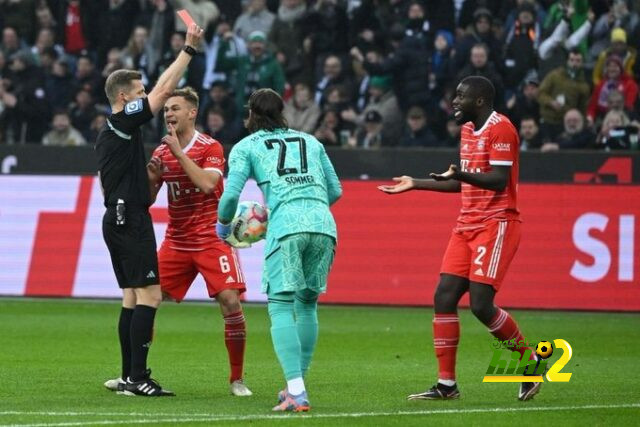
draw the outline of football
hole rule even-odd
[[[238,206],[234,217],[231,224],[232,235],[238,242],[252,244],[257,242],[265,238],[267,232],[268,216],[268,212],[266,208],[258,202],[252,201],[242,201]]]
[[[551,356],[553,352],[553,348],[551,343],[547,341],[540,341],[536,346],[535,353],[543,359],[547,359]]]

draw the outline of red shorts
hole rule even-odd
[[[503,221],[491,221],[481,228],[462,231],[454,229],[445,253],[440,273],[450,274],[467,278],[473,282],[491,285],[497,291],[517,250],[521,234],[521,223],[517,221]]]
[[[223,290],[236,289],[243,293],[246,289],[243,275],[234,249],[224,243],[220,243],[201,251],[190,251],[171,249],[165,240],[158,253],[161,291],[179,303],[183,298],[199,272],[203,277],[210,297],[214,297]]]

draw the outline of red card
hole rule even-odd
[[[194,19],[191,16],[186,9],[182,9],[182,10],[177,11],[177,14],[181,19],[184,23],[186,25],[187,29],[191,26],[191,24],[195,23]]]

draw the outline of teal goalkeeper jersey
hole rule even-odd
[[[243,139],[233,147],[229,156],[229,171],[225,189],[220,201],[218,215],[222,221],[228,221],[233,218],[242,189],[249,178],[255,179],[265,197],[266,203],[270,211],[267,240],[272,242],[287,235],[304,232],[319,233],[337,238],[336,223],[328,207],[341,196],[342,190],[339,180],[322,144],[312,135],[289,129],[280,129],[273,131],[258,131]]]

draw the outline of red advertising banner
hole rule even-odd
[[[520,184],[519,201],[523,222],[520,247],[497,297],[497,303],[506,307],[566,309],[640,311],[640,261],[637,247],[640,241],[637,223],[640,212],[640,187],[629,185],[552,185]],[[343,181],[344,196],[333,208],[338,224],[339,238],[336,261],[330,276],[329,292],[321,298],[325,302],[362,304],[431,305],[443,255],[460,206],[460,194],[413,192],[391,196],[379,192],[375,181]],[[0,175],[0,277],[0,295],[115,297],[120,295],[101,234],[101,220],[104,209],[98,181],[93,177]],[[238,252],[248,285],[246,301],[265,301],[260,289],[263,244]],[[162,240],[166,223],[166,198],[163,190],[152,211],[158,242]],[[197,281],[187,295],[193,299],[207,299],[205,286]],[[262,200],[258,188],[252,182],[241,196],[242,200]]]
[[[520,184],[519,189],[519,204],[523,219],[522,238],[519,249],[496,299],[497,303],[507,307],[640,311],[640,263],[637,246],[640,241],[637,223],[640,212],[640,189],[636,186],[574,185],[550,185]],[[344,197],[333,208],[338,221],[339,241],[336,262],[330,276],[329,292],[322,298],[325,302],[380,304],[431,305],[443,254],[460,207],[460,195],[428,192],[413,192],[396,195],[387,195],[376,190],[377,182],[368,181],[354,182],[344,182]]]

